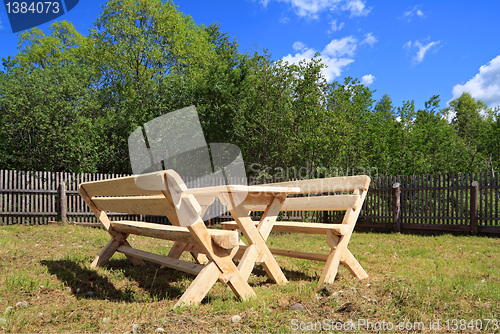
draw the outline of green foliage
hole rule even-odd
[[[85,82],[86,73],[79,68],[72,65],[56,66],[51,65],[44,68],[33,68],[30,73],[26,73],[22,68],[16,68],[9,72],[0,84],[2,112],[0,123],[1,130],[0,137],[4,145],[0,148],[2,157],[2,168],[15,169],[65,171],[94,171],[94,161],[96,154],[93,144],[94,125],[90,113],[93,106]]]
[[[149,0],[108,0],[87,37],[79,32],[71,23],[64,21],[52,23],[49,35],[36,28],[19,35],[19,54],[3,60],[5,70],[0,75],[0,168],[40,170],[101,172],[130,172],[127,138],[135,128],[160,115],[192,104],[196,105],[207,142],[230,142],[241,148],[250,175],[288,177],[312,177],[358,173],[387,175],[487,171],[499,170],[500,162],[500,109],[491,110],[467,93],[449,103],[449,107],[440,110],[440,96],[432,96],[422,110],[417,110],[413,101],[404,101],[397,107],[388,94],[375,102],[372,90],[353,78],[327,83],[322,73],[324,65],[319,57],[296,64],[273,60],[267,52],[240,53],[237,42],[215,24],[201,26],[180,12],[171,1]]]
[[[298,64],[289,64],[281,61],[273,62],[268,54],[256,54],[248,61],[248,73],[242,83],[244,91],[240,104],[240,110],[235,119],[235,141],[242,149],[247,161],[256,163],[250,166],[252,172],[263,176],[276,175],[280,177],[287,177],[292,167],[303,166],[310,172],[316,166],[321,166],[326,142],[324,137],[326,114],[324,107],[325,101],[323,92],[327,82],[321,75],[322,63],[316,58],[309,62],[302,62]]]

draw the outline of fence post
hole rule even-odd
[[[58,187],[58,199],[57,212],[58,220],[64,222],[62,223],[67,223],[67,200],[66,189],[66,185],[64,181],[61,181]]]
[[[329,218],[329,211],[323,211],[322,220],[323,223],[330,223]]]
[[[394,231],[397,232],[401,232],[401,228],[400,209],[400,185],[398,182],[394,183],[392,187],[393,205],[392,211],[393,215]]]
[[[478,212],[479,190],[479,185],[477,181],[473,181],[472,183],[471,192],[471,207],[470,218],[471,222],[470,224],[471,232],[475,235],[479,234],[478,233]]]

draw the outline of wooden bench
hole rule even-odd
[[[265,184],[270,186],[300,187],[302,197],[287,197],[280,211],[345,211],[341,224],[318,223],[287,221],[278,221],[273,224],[272,232],[316,234],[326,234],[326,241],[331,249],[330,254],[321,254],[310,252],[282,249],[270,249],[273,254],[290,257],[326,262],[325,266],[321,275],[318,288],[322,288],[325,283],[333,283],[337,273],[339,264],[343,264],[356,277],[360,279],[368,277],[368,275],[349,250],[347,246],[352,234],[369,186],[370,180],[369,176],[349,176],[295,181]],[[248,200],[245,209],[253,211],[261,211],[266,209],[262,206],[254,205]],[[239,226],[234,222],[225,222],[221,224],[225,230],[236,230]],[[240,246],[239,254],[246,247]]]
[[[171,170],[135,176],[83,183],[79,187],[79,193],[110,235],[111,239],[92,263],[92,267],[104,265],[116,251],[122,253],[135,265],[142,265],[144,260],[196,275],[194,280],[175,305],[176,307],[184,303],[199,303],[217,281],[227,284],[238,297],[246,299],[255,295],[246,278],[242,277],[232,260],[238,249],[239,237],[238,232],[207,229],[202,219],[202,210],[200,204],[193,195],[183,193],[188,190],[179,175]],[[204,265],[180,260],[174,257],[160,255],[133,248],[127,239],[130,234],[175,241],[179,243],[190,244],[192,252],[205,254],[208,262]],[[135,221],[111,221],[105,212],[167,216],[174,226]]]

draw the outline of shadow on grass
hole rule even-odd
[[[50,274],[54,275],[62,282],[71,289],[72,293],[78,298],[98,299],[116,301],[125,301],[132,302],[136,301],[134,291],[129,287],[118,290],[108,277],[101,275],[95,270],[88,269],[76,262],[68,260],[44,260],[40,263],[47,267]],[[127,279],[123,285],[127,285],[128,281],[135,281],[137,285],[153,298],[157,300],[174,300],[179,298],[185,289],[171,284],[183,280],[192,281],[195,276],[167,268],[162,269],[158,265],[147,263],[142,266],[133,266],[127,259],[122,260],[110,260],[104,268],[111,271],[119,270]],[[89,291],[93,292],[89,295]]]
[[[281,268],[282,272],[289,281],[307,281],[311,282],[320,279],[317,275],[310,276],[301,271],[291,270]],[[249,285],[255,286],[259,286],[267,284],[276,284],[268,275],[264,269],[261,265],[256,265],[251,273],[260,277],[267,277],[266,281],[254,284]]]
[[[112,282],[107,278],[100,275],[95,271],[85,268],[76,262],[68,260],[44,260],[40,263],[47,267],[50,274],[54,275],[67,286],[71,288],[72,293],[79,298],[91,298],[115,300],[123,300],[122,292],[116,289]],[[88,295],[89,291],[93,292],[91,296]]]

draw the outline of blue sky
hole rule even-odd
[[[417,108],[423,108],[424,103],[433,95],[441,95],[441,107],[466,90],[492,107],[500,106],[500,55],[498,17],[500,10],[500,1],[494,0],[464,1],[385,1],[361,0],[174,0],[180,11],[190,16],[199,24],[221,23],[221,30],[236,38],[242,52],[268,49],[274,60],[283,59],[291,62],[308,59],[318,51],[328,67],[323,74],[330,80],[342,80],[347,76],[358,78],[376,92],[374,97],[378,99],[384,94],[389,94],[397,107],[405,100],[415,100]],[[87,34],[88,30],[97,16],[104,1],[84,1],[60,18],[72,21],[80,32]],[[5,13],[0,13],[0,21],[0,58],[16,54],[17,36],[9,31]],[[48,23],[39,27],[47,31]]]

